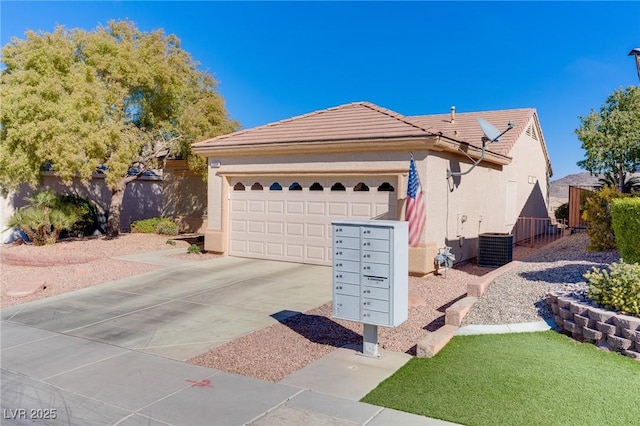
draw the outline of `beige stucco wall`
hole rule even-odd
[[[124,198],[121,219],[121,228],[126,231],[130,229],[130,224],[135,221],[141,219],[160,216],[162,203],[162,177],[142,177],[137,180],[128,184]],[[50,189],[59,194],[75,194],[91,200],[95,203],[101,215],[108,211],[111,194],[102,176],[96,174],[89,182],[84,183],[79,179],[73,179],[71,183],[67,184],[50,172],[43,172],[43,183],[36,189]],[[2,219],[6,222],[16,209],[25,205],[24,197],[31,195],[35,191],[24,183],[15,191],[9,193],[3,200]],[[8,234],[3,233],[3,242]]]
[[[178,225],[180,232],[197,233],[203,233],[207,226],[207,184],[201,176],[191,171],[184,160],[168,160],[163,170],[162,201],[162,217],[172,218]]]
[[[494,166],[483,162],[466,175],[447,179],[447,169],[464,172],[471,168],[471,163],[463,157],[450,153],[432,153],[426,157],[426,191],[427,221],[425,231],[429,239],[437,242],[438,247],[450,246],[458,261],[466,260],[477,256],[477,239],[479,234],[488,232],[511,233],[518,217],[522,216],[535,217],[547,217],[547,189],[548,183],[546,161],[541,143],[524,134],[517,141],[511,151],[512,163],[504,166]],[[512,202],[508,202],[508,194],[511,190],[515,196]]]

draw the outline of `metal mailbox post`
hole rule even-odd
[[[373,220],[368,221],[346,220],[332,221],[333,277],[333,317],[341,319],[362,322],[364,326],[363,337],[363,355],[379,358],[378,343],[378,326],[396,327],[406,320],[408,315],[408,222]]]

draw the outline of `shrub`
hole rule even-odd
[[[591,272],[587,272],[584,276],[589,282],[589,297],[604,307],[629,315],[640,316],[640,264],[629,264],[621,260],[620,263],[612,263],[608,272],[606,269],[600,270],[594,267]]]
[[[197,254],[201,254],[202,252],[200,248],[197,244],[192,244],[188,247],[187,252],[187,253],[191,254],[193,253]]]
[[[627,194],[622,194],[613,188],[605,187],[601,191],[595,192],[587,198],[583,215],[587,227],[586,231],[590,239],[587,249],[593,251],[602,251],[616,248],[615,239],[612,225],[610,209],[611,200],[622,197],[627,196]]]
[[[136,221],[131,224],[131,231],[135,233],[156,233],[162,235],[178,235],[178,225],[171,220],[166,218],[155,217],[157,218],[150,218]]]
[[[24,197],[28,204],[18,209],[9,219],[8,226],[21,228],[31,241],[37,246],[56,243],[61,231],[70,229],[78,220],[80,216],[77,207],[69,203],[65,203],[61,201],[60,197],[50,190],[37,191],[30,197]]]
[[[630,263],[640,263],[640,198],[637,197],[633,198],[616,199],[612,201],[611,209],[612,223],[614,231],[616,243],[621,256],[625,260]]]
[[[177,244],[175,240],[172,240],[170,239],[166,241],[166,244],[169,245],[175,246]]]
[[[172,221],[168,219],[162,219],[158,224],[156,228],[156,232],[161,235],[178,235],[178,228],[177,224]]]
[[[565,203],[561,205],[555,210],[555,218],[558,220],[562,220],[566,222],[568,222],[569,216],[569,203]]]
[[[78,218],[77,220],[66,233],[66,235],[80,237],[87,235],[91,235],[98,227],[98,209],[95,203],[78,195],[73,194],[71,195],[64,195],[60,196],[60,201],[64,204],[68,204],[74,207]],[[61,236],[64,236],[64,231]]]
[[[156,233],[158,225],[163,219],[158,217],[154,218],[150,218],[136,221],[132,223],[131,228],[132,233]]]

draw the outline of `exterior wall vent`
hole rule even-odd
[[[505,265],[513,260],[513,235],[501,233],[484,233],[479,235],[478,265],[482,267],[495,268]]]

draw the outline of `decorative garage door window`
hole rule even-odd
[[[395,188],[398,184],[394,177],[318,177],[300,178],[272,177],[232,178],[230,182],[229,245],[229,255],[326,265],[331,264],[332,255],[331,244],[332,220],[347,218],[397,220]]]

